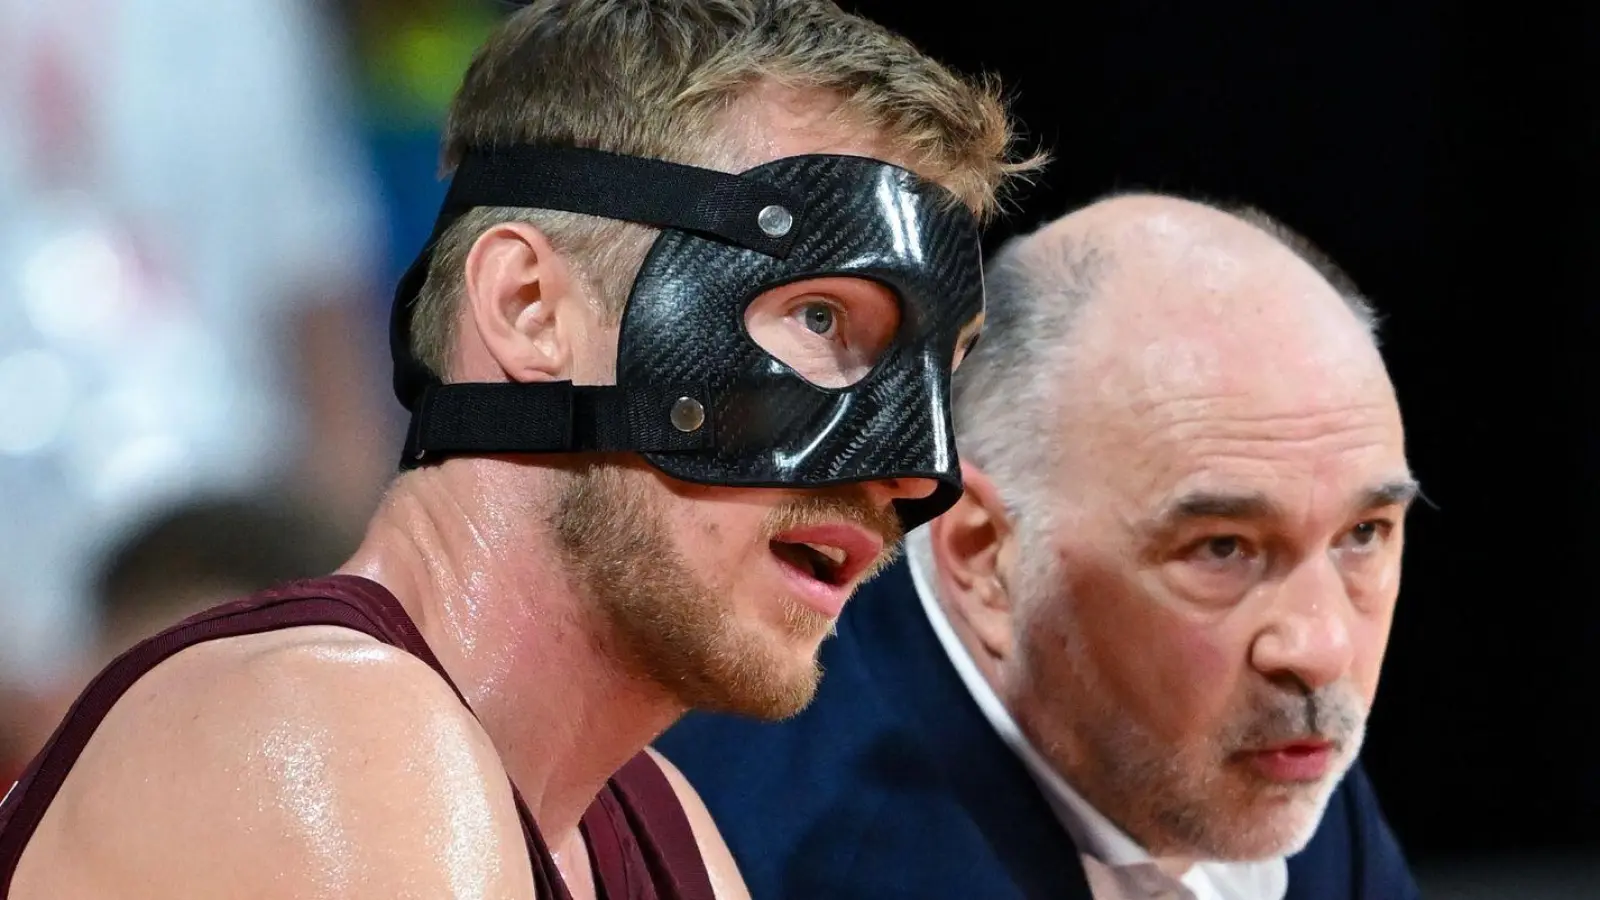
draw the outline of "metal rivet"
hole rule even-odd
[[[778,205],[768,205],[760,211],[757,218],[757,224],[764,233],[771,237],[780,237],[788,233],[793,223],[793,217],[787,209]]]
[[[681,397],[674,404],[671,410],[670,417],[673,426],[679,430],[686,433],[694,432],[703,426],[705,418],[704,408],[698,401],[688,397]]]

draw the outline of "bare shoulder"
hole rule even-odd
[[[443,680],[420,659],[344,628],[315,627],[223,640],[185,650],[151,671],[125,694],[91,740],[23,857],[17,885],[39,884],[39,896],[68,894],[46,888],[62,872],[61,860],[74,860],[75,896],[125,896],[128,885],[143,885],[156,896],[533,897],[529,861],[508,780],[489,739]]]
[[[734,859],[711,815],[698,793],[679,769],[654,748],[647,748],[647,752],[661,769],[676,793],[692,826],[698,846],[707,866],[718,900],[749,900],[750,894]]]

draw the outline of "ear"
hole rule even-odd
[[[553,246],[542,231],[526,223],[504,222],[491,227],[476,240],[465,261],[465,285],[469,318],[486,352],[508,380],[520,382],[570,380],[575,341],[584,330],[583,317],[588,308],[569,262]]]
[[[1014,552],[1014,529],[994,483],[978,467],[962,462],[965,493],[955,506],[927,525],[938,574],[940,595],[950,616],[960,622],[980,646],[971,648],[975,655],[980,650],[995,661],[1006,659],[1013,651],[1012,602],[1006,582]]]

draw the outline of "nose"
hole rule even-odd
[[[1252,645],[1251,665],[1270,679],[1292,677],[1313,690],[1338,681],[1350,672],[1354,654],[1350,618],[1354,612],[1342,580],[1330,561],[1318,559],[1306,563],[1279,584],[1279,594],[1273,600],[1271,618]]]
[[[864,487],[875,504],[885,507],[893,500],[915,500],[927,498],[937,490],[938,482],[932,479],[922,478],[880,479],[866,483]]]

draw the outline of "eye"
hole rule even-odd
[[[1234,534],[1213,534],[1189,542],[1172,558],[1169,569],[1173,584],[1181,594],[1196,602],[1209,605],[1226,605],[1239,601],[1262,576],[1269,563],[1266,552],[1247,537]]]
[[[1359,523],[1348,531],[1343,542],[1347,548],[1362,551],[1375,548],[1383,543],[1392,531],[1393,523],[1387,520],[1375,519]]]
[[[1209,535],[1189,544],[1181,554],[1184,563],[1192,570],[1206,578],[1227,580],[1252,577],[1265,563],[1265,555],[1260,547],[1246,537],[1234,534]]]
[[[1250,539],[1240,535],[1223,534],[1207,536],[1191,542],[1180,551],[1179,558],[1188,566],[1213,576],[1221,575],[1230,577],[1241,572],[1253,569],[1261,563],[1262,551]]]
[[[834,308],[826,303],[818,302],[814,302],[803,305],[799,310],[804,326],[810,331],[818,335],[827,336],[835,330],[837,323],[837,314]]]
[[[1196,546],[1196,553],[1203,561],[1224,563],[1243,558],[1248,550],[1244,540],[1237,535],[1207,537]]]
[[[810,382],[822,387],[839,388],[854,384],[869,374],[887,351],[899,327],[900,307],[897,295],[885,285],[863,278],[829,277],[786,284],[757,296],[744,313],[747,333],[763,350]]]

